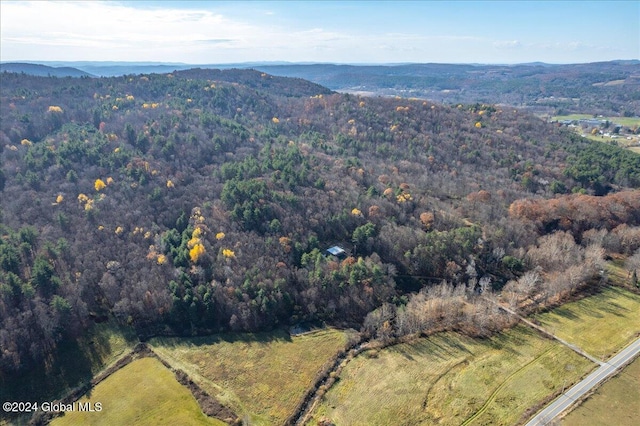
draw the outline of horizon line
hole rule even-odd
[[[602,63],[615,62],[640,62],[640,59],[617,59],[587,62],[549,62],[539,61],[517,62],[510,63],[502,62],[389,62],[329,62],[321,61],[317,62],[311,61],[262,61],[258,60],[254,61],[205,63],[170,62],[152,61],[125,61],[107,60],[103,61],[81,60],[33,60],[26,59],[22,60],[0,60],[0,64],[9,64],[13,63],[42,65],[51,64],[91,64],[112,65],[116,66],[120,64],[125,65],[152,66],[194,66],[192,67],[222,65],[226,66],[233,65],[264,65],[268,66],[289,65],[335,65],[358,66],[392,66],[415,65],[458,65],[491,66],[507,66],[541,64],[542,65],[578,65]]]

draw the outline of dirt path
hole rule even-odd
[[[494,401],[498,394],[509,382],[512,378],[523,371],[544,356],[551,352],[553,348],[549,348],[549,349],[533,359],[511,374],[496,388],[478,411],[477,411],[470,417],[462,423],[462,426],[467,426],[486,411],[490,404]]]
[[[317,380],[312,392],[309,392],[303,401],[294,413],[285,424],[287,426],[300,426],[305,424],[309,419],[309,417],[324,394],[334,383],[337,377],[350,360],[368,348],[368,342],[361,342],[338,356],[330,368],[325,371]],[[321,388],[324,392],[319,392]]]
[[[529,320],[523,317],[513,310],[497,303],[492,301],[497,306],[501,309],[508,313],[517,317],[520,321],[529,326],[535,329],[546,336],[555,340],[579,354],[584,357],[597,364],[601,366],[605,364],[604,362],[589,354],[580,348],[564,340]]]

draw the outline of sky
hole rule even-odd
[[[564,63],[581,63],[622,59],[640,59],[640,0],[614,1],[443,1],[233,1],[26,1],[0,0],[0,61],[146,61],[170,63],[215,64],[267,61],[353,63],[471,63],[506,64],[531,62]]]

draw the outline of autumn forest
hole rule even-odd
[[[251,70],[194,70],[97,78],[63,78],[0,74],[0,369],[12,375],[36,365],[46,364],[60,343],[78,337],[94,324],[110,320],[134,330],[140,337],[208,334],[223,331],[255,331],[309,324],[351,327],[382,339],[434,330],[453,329],[484,336],[510,323],[485,296],[501,297],[514,307],[551,304],[598,278],[606,252],[633,256],[640,248],[640,155],[613,145],[588,140],[529,114],[504,105],[462,104],[447,106],[420,99],[368,97],[336,93],[305,80],[277,77]],[[330,256],[325,250],[336,245],[346,250],[345,256]]]

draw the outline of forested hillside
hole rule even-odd
[[[508,65],[454,64],[415,64],[359,66],[324,64],[261,65],[259,69],[275,75],[305,78],[339,91],[372,93],[390,95],[415,96],[449,104],[456,103],[482,102],[511,105],[537,112],[554,115],[573,112],[622,116],[638,116],[640,112],[640,63],[636,61],[611,61],[579,64],[554,64],[536,63]]]
[[[109,78],[54,78],[2,73],[0,115],[0,369],[13,372],[44,361],[62,340],[80,335],[93,323],[112,319],[135,328],[140,335],[208,333],[222,330],[253,331],[306,322],[362,326],[378,331],[391,316],[375,309],[385,305],[397,310],[396,333],[415,332],[427,326],[428,318],[423,313],[437,283],[440,297],[457,290],[470,294],[505,287],[517,298],[547,282],[549,295],[575,287],[595,273],[600,247],[631,253],[640,246],[640,193],[640,155],[582,139],[513,108],[481,104],[446,106],[414,99],[361,97],[336,93],[307,81],[277,77],[251,70],[188,70],[169,74],[131,75]],[[324,254],[333,244],[345,248],[348,256],[340,259]],[[577,275],[563,282],[560,273],[571,268]]]

